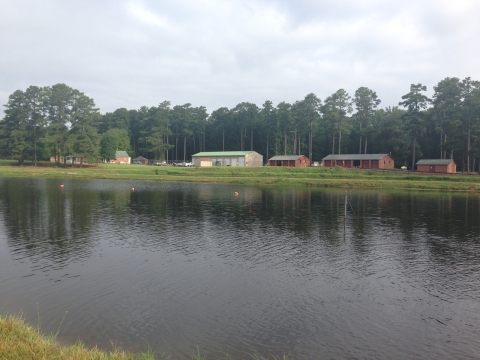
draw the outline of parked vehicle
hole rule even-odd
[[[191,167],[195,165],[191,162],[182,162],[178,164],[176,165],[178,166],[187,167]]]

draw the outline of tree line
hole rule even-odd
[[[432,99],[424,95],[428,88],[421,84],[412,84],[397,106],[378,108],[381,102],[375,91],[365,87],[359,87],[351,97],[343,88],[322,100],[312,93],[293,103],[281,102],[275,106],[269,99],[261,106],[248,102],[242,102],[232,108],[222,107],[209,114],[204,106],[194,107],[190,103],[174,106],[167,100],[154,107],[143,106],[137,110],[120,109],[101,114],[94,101],[83,93],[64,84],[45,87],[30,86],[24,91],[18,90],[9,96],[4,118],[0,120],[0,155],[4,158],[17,160],[21,165],[30,160],[34,165],[40,160],[55,158],[58,163],[68,155],[93,162],[114,160],[116,150],[124,150],[133,157],[142,156],[149,159],[172,161],[188,161],[193,154],[202,151],[222,151],[255,150],[267,159],[275,155],[307,155],[312,161],[319,161],[328,154],[344,154],[391,153],[398,167],[404,165],[413,168],[416,161],[421,158],[454,159],[462,171],[469,172],[478,170],[480,162],[480,83],[468,77],[462,80],[454,77],[442,79],[435,87]]]

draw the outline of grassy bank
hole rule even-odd
[[[59,346],[56,341],[55,336],[45,336],[40,333],[37,328],[26,325],[22,320],[17,317],[0,317],[0,359],[19,360],[82,360],[86,359],[95,360],[154,360],[153,354],[145,354],[135,355],[116,349],[111,352],[104,352],[97,349],[87,349],[82,343],[77,343],[72,346]]]
[[[170,356],[156,356],[152,353],[134,354],[117,349],[114,349],[110,352],[102,351],[96,348],[88,349],[80,341],[71,346],[61,346],[56,340],[56,335],[48,336],[41,334],[38,328],[27,325],[21,318],[13,316],[0,316],[0,360],[90,360],[161,360],[174,359]],[[265,358],[254,354],[250,354],[246,353],[243,359],[258,360],[288,360],[286,356],[281,357],[269,356]],[[197,347],[187,359],[196,360],[208,360]],[[221,357],[224,360],[230,360],[234,359],[227,354]]]
[[[189,168],[165,166],[130,165],[100,164],[94,167],[82,168],[76,167],[12,166],[12,162],[2,161],[0,165],[0,176],[5,177],[77,178],[82,179],[106,179],[145,180],[183,182],[201,182],[273,185],[294,185],[320,187],[353,188],[361,188],[456,191],[480,191],[480,178],[477,174],[469,175],[460,175],[408,173],[400,171],[387,172],[368,170],[333,168],[313,168],[257,167],[219,167]]]

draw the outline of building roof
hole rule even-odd
[[[297,160],[302,157],[304,157],[304,155],[277,155],[279,156],[274,156],[268,160],[280,161],[287,160]]]
[[[117,151],[115,152],[115,156],[116,158],[123,157],[130,157],[126,151]]]
[[[323,158],[322,160],[380,160],[387,156],[391,156],[388,154],[344,154],[340,155],[329,155]]]
[[[131,160],[134,161],[140,161],[149,160],[141,156],[139,156]]]
[[[448,165],[453,162],[455,161],[451,159],[422,159],[417,162],[416,165]]]
[[[227,151],[223,152],[221,151],[219,152],[200,152],[193,155],[191,156],[196,157],[210,157],[229,156],[245,156],[255,151]]]

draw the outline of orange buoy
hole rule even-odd
[[[64,184],[60,184],[60,187],[63,188],[64,188]]]
[[[234,195],[237,196],[238,196],[239,193],[238,192],[234,192]]]
[[[132,187],[131,190],[134,191],[134,187]]]

